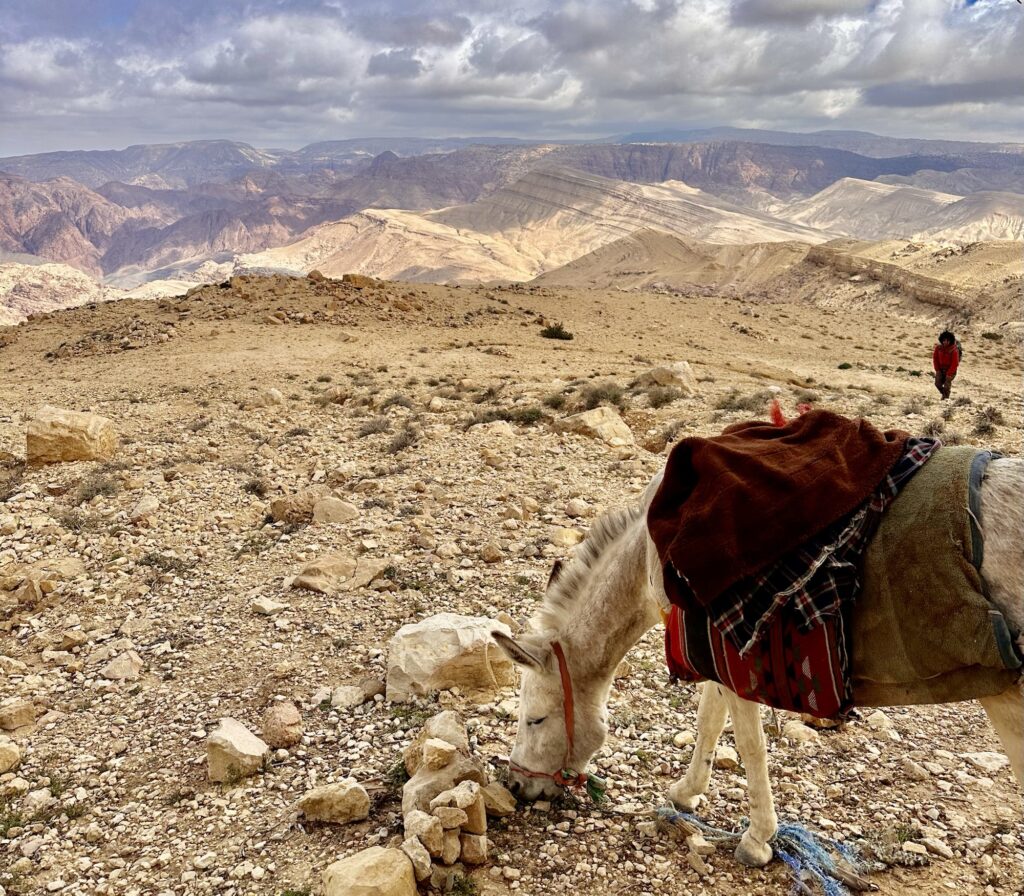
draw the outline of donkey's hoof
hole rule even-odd
[[[757,843],[748,833],[743,835],[734,852],[736,860],[742,864],[751,867],[763,867],[771,861],[773,854],[771,846],[766,843]]]
[[[701,794],[694,794],[682,785],[682,782],[678,782],[669,788],[668,793],[669,801],[679,810],[692,812],[696,810],[701,798]]]

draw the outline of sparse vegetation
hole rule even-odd
[[[625,391],[621,386],[612,381],[605,381],[601,383],[585,386],[580,393],[580,400],[583,408],[589,410],[604,404],[623,407],[625,398]]]
[[[391,424],[389,420],[386,416],[380,415],[371,418],[359,427],[357,433],[360,438],[376,434],[389,432],[391,428]]]
[[[713,406],[716,410],[762,412],[766,409],[768,404],[774,396],[769,390],[759,390],[753,393],[746,395],[734,388],[715,402]]]
[[[420,436],[418,428],[414,424],[408,423],[395,434],[389,443],[386,450],[388,454],[396,454],[416,444],[419,440]]]
[[[242,488],[244,492],[262,498],[266,497],[270,489],[269,483],[261,477],[253,477],[246,481]]]
[[[543,338],[559,340],[573,340],[574,334],[565,329],[563,325],[559,322],[546,326],[539,332]]]
[[[982,437],[990,435],[996,431],[997,426],[1005,425],[1005,418],[1001,411],[996,407],[989,405],[978,411],[976,414],[974,426],[972,430],[973,435]]]
[[[660,408],[672,403],[682,397],[682,391],[675,387],[653,386],[646,390],[646,393],[650,407],[655,408]]]
[[[89,476],[80,483],[75,490],[73,498],[74,503],[80,505],[88,502],[99,496],[111,497],[117,494],[120,490],[121,485],[119,481],[105,472],[98,472]]]
[[[394,393],[379,406],[382,411],[392,407],[400,407],[410,409],[414,407],[413,400],[404,394]]]

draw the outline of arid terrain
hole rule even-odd
[[[942,439],[1021,453],[1020,270],[1004,258],[997,299],[972,285],[971,300],[876,264],[906,248],[906,267],[942,278],[922,248],[891,247],[846,269],[797,259],[786,280],[768,288],[747,253],[743,277],[695,286],[642,272],[624,289],[611,288],[635,253],[677,254],[679,270],[739,264],[735,257],[663,245],[663,235],[596,258],[579,279],[494,287],[244,276],[173,299],[112,301],[45,314],[0,331],[0,583],[33,562],[53,570],[37,601],[21,602],[0,589],[0,692],[31,704],[32,721],[8,732],[21,762],[0,777],[0,894],[317,894],[323,869],[342,856],[403,836],[397,761],[426,718],[443,708],[456,708],[468,723],[474,751],[497,777],[515,736],[515,688],[484,696],[446,691],[433,700],[333,708],[322,690],[384,678],[389,640],[400,626],[443,612],[508,617],[524,626],[540,598],[552,562],[573,552],[554,543],[562,528],[585,533],[598,513],[634,502],[677,438],[763,415],[774,396],[789,415],[801,401]],[[772,713],[764,714],[779,814],[857,846],[880,864],[870,878],[882,894],[1005,896],[1024,892],[1023,797],[1006,764],[987,770],[966,756],[1000,749],[978,704],[886,710],[887,724],[868,725],[865,713],[836,730],[810,731],[804,744],[782,738]],[[594,764],[609,783],[609,804],[529,805],[491,825],[492,858],[457,881],[458,893],[767,895],[789,892],[789,874],[779,861],[753,872],[720,847],[701,868],[649,821],[691,753],[697,690],[668,682],[659,625],[633,651],[611,694],[611,735]],[[254,776],[221,784],[208,781],[206,739],[220,717],[232,716],[257,733],[268,706],[286,698],[300,707],[303,738]],[[26,427],[45,403],[112,419],[122,443],[110,461],[24,466]],[[372,795],[368,820],[343,826],[296,821],[294,803],[310,786],[352,776]],[[328,595],[290,587],[305,563],[332,552],[378,563],[376,578],[356,589]],[[347,522],[272,522],[269,504],[315,485],[326,487],[359,511]],[[617,408],[636,444],[617,447],[552,427],[562,417],[602,403]],[[743,770],[716,770],[702,818],[732,830],[747,813]],[[929,375],[935,333],[954,323],[967,352],[950,402],[940,402]],[[687,360],[697,379],[697,394],[632,384],[653,366]],[[108,663],[135,651],[134,677],[112,674]],[[557,322],[573,339],[543,339],[541,328]],[[272,616],[253,609],[265,597],[284,606]]]

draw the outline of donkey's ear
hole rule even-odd
[[[549,589],[554,582],[558,579],[562,572],[564,567],[564,563],[561,559],[557,559],[553,564],[545,590]]]
[[[550,646],[541,640],[532,638],[528,636],[517,640],[512,638],[500,631],[494,630],[491,635],[504,653],[516,664],[537,671],[542,671],[546,668],[551,652]]]

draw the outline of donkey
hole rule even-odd
[[[525,800],[555,797],[565,787],[586,783],[585,767],[607,737],[607,698],[616,666],[643,634],[661,620],[661,609],[667,606],[660,559],[646,528],[646,511],[664,475],[659,473],[646,489],[639,506],[600,517],[571,563],[554,565],[544,599],[531,624],[531,633],[514,639],[496,632],[497,644],[523,671],[517,738],[510,757],[510,789]],[[729,715],[733,721],[736,744],[747,774],[751,820],[735,851],[738,862],[760,868],[770,861],[777,820],[769,779],[759,704],[745,700],[716,683],[704,683],[697,713],[697,739],[686,775],[669,787],[668,797],[676,807],[692,810],[708,787],[716,745]],[[1017,634],[1024,633],[1024,458],[1005,458],[991,461],[981,487],[981,527],[986,541],[981,573],[991,599]],[[1002,743],[1019,784],[1024,790],[1024,689],[1016,685],[998,696],[979,698]]]

